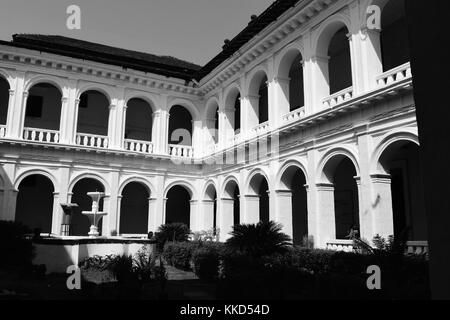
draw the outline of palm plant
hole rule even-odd
[[[155,236],[157,243],[158,249],[161,251],[165,243],[169,241],[176,242],[183,242],[188,241],[191,234],[191,232],[187,225],[180,223],[171,223],[165,224],[160,226]]]
[[[289,236],[281,232],[282,228],[281,224],[271,221],[267,222],[260,222],[256,224],[245,224],[235,225],[230,233],[231,237],[226,242],[227,246],[231,248],[236,249],[246,254],[256,257],[273,254],[274,253],[285,253],[290,245],[291,240]]]

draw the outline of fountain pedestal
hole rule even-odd
[[[102,217],[108,214],[105,212],[100,212],[99,209],[99,204],[100,200],[106,195],[102,192],[88,192],[87,195],[91,197],[92,201],[92,210],[90,211],[82,211],[82,214],[87,216],[89,219],[91,224],[89,233],[87,234],[91,237],[98,237],[99,235],[98,228],[98,224]]]
[[[69,203],[65,204],[59,204],[62,208],[64,213],[61,228],[61,235],[64,236],[69,236],[70,234],[70,226],[72,218],[74,211],[75,208],[78,208],[78,204],[74,203]]]

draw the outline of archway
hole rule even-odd
[[[9,84],[7,80],[0,76],[0,126],[2,125],[6,125],[7,119],[9,100],[9,92],[10,88]]]
[[[284,113],[298,109],[304,106],[304,92],[302,56],[299,50],[293,48],[286,53],[281,60],[278,75],[278,81],[284,97],[284,101],[288,102],[288,107],[284,108],[280,106],[283,110]]]
[[[191,194],[184,186],[176,185],[171,187],[167,193],[165,223],[183,223],[190,227],[191,227],[190,218],[190,208]]]
[[[347,38],[348,29],[345,27],[341,27],[334,35],[331,39],[328,50],[329,62],[329,79],[330,95],[352,86],[352,82],[351,59],[349,42]]]
[[[330,182],[333,183],[334,189],[334,205],[335,229],[336,239],[348,239],[351,230],[360,230],[359,221],[359,211],[358,188],[356,178],[357,173],[353,162],[347,157],[343,155],[336,155],[328,161],[324,168],[324,173]]]
[[[213,230],[214,236],[218,227],[217,214],[217,195],[216,190],[213,184],[209,184],[205,191],[204,200],[204,217],[203,215],[204,223],[204,228],[207,230]]]
[[[45,129],[59,131],[60,126],[62,95],[59,89],[52,84],[46,83],[39,83],[30,88],[27,99],[24,123],[24,128],[30,128]]]
[[[301,245],[305,236],[308,236],[308,212],[307,203],[306,178],[304,172],[299,167],[292,165],[285,170],[281,178],[281,187],[288,192],[281,192],[283,196],[279,199],[280,203],[279,210],[287,211],[287,213],[290,213],[290,217],[285,217],[292,219],[285,225],[292,225],[292,231],[290,230],[289,234],[292,234],[293,243],[296,245]],[[280,215],[284,216],[284,212],[279,212]],[[286,201],[290,203],[285,204]]]
[[[90,228],[90,223],[88,217],[80,213],[83,211],[91,211],[92,207],[92,199],[86,194],[89,192],[96,192],[94,191],[103,192],[105,191],[103,184],[97,180],[93,178],[84,178],[76,182],[72,189],[72,193],[71,202],[78,204],[78,208],[73,215],[70,227],[70,235],[77,236],[87,236]],[[98,230],[101,234],[102,230],[103,217],[98,224]],[[104,199],[101,199],[99,205],[99,211],[103,211],[103,205]]]
[[[261,70],[254,74],[249,87],[249,98],[251,106],[251,111],[249,119],[250,123],[249,124],[251,128],[268,121],[268,79],[266,73]]]
[[[251,201],[254,204],[248,208],[248,213],[253,219],[258,216],[257,221],[267,222],[270,220],[269,207],[269,191],[268,184],[267,180],[264,175],[260,173],[256,173],[250,180],[249,189],[250,193],[247,202]]]
[[[408,232],[408,240],[427,240],[427,223],[425,213],[425,209],[423,183],[423,174],[421,169],[419,153],[419,146],[413,142],[401,140],[390,144],[383,152],[379,160],[379,162],[386,173],[390,174],[391,184],[391,195],[393,218],[394,236],[399,236],[404,232]]]
[[[192,146],[192,138],[193,126],[192,121],[193,121],[191,113],[184,107],[180,105],[174,105],[170,110],[169,127],[169,131],[168,140],[169,144],[178,144],[188,146]]]
[[[77,129],[77,133],[94,134],[92,135],[108,136],[109,109],[109,99],[101,92],[94,90],[90,90],[81,94],[78,109]]]
[[[133,98],[128,101],[127,105],[124,138],[127,139],[143,141],[152,141],[152,108],[150,104],[144,100],[139,98]]]
[[[225,185],[223,195],[224,196],[220,199],[221,203],[221,213],[219,218],[220,220],[220,238],[222,241],[228,238],[232,229],[233,225],[237,225],[241,223],[240,214],[240,194],[239,187],[235,179],[230,179]]]
[[[148,188],[140,182],[129,182],[124,188],[122,192],[120,204],[120,215],[119,234],[148,234],[149,205],[149,200],[150,194]]]
[[[383,72],[390,70],[405,63],[410,61],[407,24],[405,8],[405,0],[390,0],[385,5],[382,11],[381,18],[381,31],[380,40],[383,68]]]
[[[26,225],[32,229],[38,228],[44,233],[50,233],[52,229],[52,219],[54,203],[54,187],[52,181],[44,175],[36,174],[28,176],[21,181],[18,188],[19,191],[17,196],[15,220],[20,222]]]

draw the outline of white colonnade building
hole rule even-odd
[[[61,234],[62,214],[61,203],[78,203],[83,210],[89,210],[88,190],[106,192],[102,209],[108,213],[100,229],[104,236],[146,234],[166,222],[186,222],[193,231],[219,228],[221,240],[225,240],[233,224],[272,220],[279,222],[297,245],[309,236],[317,247],[345,248],[349,243],[344,240],[350,228],[358,228],[362,238],[370,240],[377,234],[385,237],[409,230],[409,239],[419,244],[427,240],[419,156],[419,146],[403,2],[398,0],[278,0],[258,17],[253,17],[248,26],[234,39],[225,41],[222,52],[202,67],[178,59],[128,51],[56,36],[15,35],[12,42],[0,41],[0,219],[17,220],[56,235]],[[381,29],[368,25],[367,8],[373,4],[381,8]],[[89,227],[86,217],[78,215],[73,218],[72,235],[86,235]]]

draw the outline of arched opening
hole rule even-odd
[[[169,144],[178,144],[188,146],[192,146],[192,123],[193,119],[189,111],[184,107],[179,105],[175,105],[170,109],[169,128]]]
[[[29,128],[33,128],[53,130],[59,130],[60,126],[62,95],[58,88],[52,84],[46,83],[40,83],[31,87],[27,99],[25,116],[24,127]]]
[[[226,98],[225,103],[225,111],[226,119],[224,127],[227,132],[230,131],[230,134],[227,133],[227,137],[231,137],[240,133],[241,123],[241,115],[240,106],[241,102],[240,100],[241,96],[239,90],[235,87],[229,92]]]
[[[408,32],[405,9],[405,0],[392,0],[387,2],[382,11],[381,20],[381,32],[380,39],[382,56],[383,70],[384,72],[410,61],[408,37]]]
[[[269,192],[268,183],[266,179],[262,174],[258,173],[253,177],[250,183],[250,190],[257,198],[257,206],[259,221],[266,222],[270,221],[269,208]]]
[[[165,223],[183,223],[190,227],[190,205],[191,195],[189,191],[183,186],[175,185],[167,192],[166,209],[166,214]]]
[[[258,112],[259,122],[260,124],[265,122],[268,121],[268,89],[267,76],[264,76],[264,77],[261,81],[258,92],[259,100],[258,106],[259,104]]]
[[[391,181],[391,194],[394,225],[394,236],[400,235],[403,232],[408,232],[408,240],[427,240],[427,223],[425,213],[424,193],[423,184],[423,173],[421,169],[419,151],[419,146],[413,142],[405,141],[399,141],[391,144],[383,151],[379,161],[385,171],[390,175]]]
[[[52,229],[52,220],[54,201],[54,187],[52,181],[44,175],[34,174],[23,179],[19,185],[16,206],[15,220],[20,222],[32,229],[38,228],[44,233],[50,233]]]
[[[234,106],[234,130],[236,135],[240,133],[241,127],[241,97],[240,93],[238,93],[235,99]]]
[[[120,212],[120,221],[119,234],[148,234],[149,203],[150,194],[146,186],[138,182],[130,182],[123,188],[122,194]]]
[[[81,94],[78,109],[77,133],[93,134],[95,135],[108,136],[109,107],[109,100],[103,93],[94,90],[90,90]]]
[[[266,73],[263,71],[258,71],[253,77],[250,83],[249,92],[249,99],[251,106],[249,117],[250,127],[253,127],[268,121],[268,79]]]
[[[127,139],[145,141],[152,141],[152,109],[150,104],[144,100],[139,98],[134,98],[129,100],[127,104],[126,119],[124,138]]]
[[[235,180],[231,180],[226,183],[224,190],[224,196],[221,200],[222,209],[221,213],[220,222],[220,230],[221,240],[226,240],[232,230],[232,225],[237,225],[241,223],[240,218],[240,194],[238,185]]]
[[[347,27],[342,27],[334,34],[330,41],[328,49],[329,63],[329,86],[330,94],[333,94],[347,88],[352,86],[352,82],[351,59],[349,42],[347,37],[348,31]]]
[[[205,192],[205,205],[204,209],[206,226],[207,229],[212,229],[215,236],[218,227],[217,216],[217,196],[215,187],[211,184],[207,187],[207,188]]]
[[[71,202],[78,204],[78,208],[73,215],[70,227],[70,235],[77,236],[87,236],[90,229],[90,224],[89,220],[87,216],[82,214],[82,211],[92,211],[92,198],[87,195],[88,192],[104,192],[105,190],[103,184],[97,180],[92,178],[83,178],[76,183],[73,187],[72,192]],[[101,234],[102,230],[103,217],[98,224],[98,230]],[[103,205],[104,199],[101,199],[99,203],[99,211],[103,211]]]
[[[0,76],[0,125],[6,125],[7,119],[8,110],[9,98],[9,92],[10,88],[9,84],[7,80]]]
[[[308,228],[307,193],[305,185],[306,185],[306,178],[302,170],[296,166],[291,166],[286,169],[281,178],[281,185],[285,188],[290,191],[291,201],[290,205],[292,218],[292,236],[294,245],[300,245],[303,243],[303,239],[308,235]]]
[[[278,81],[283,93],[285,101],[289,103],[289,108],[286,108],[285,113],[298,109],[304,106],[304,92],[302,56],[300,52],[296,49],[292,49],[286,53],[280,63],[280,67],[278,75],[279,80]]]
[[[329,181],[333,183],[334,187],[334,206],[336,235],[336,239],[347,239],[352,230],[360,230],[359,221],[359,211],[358,188],[357,183],[355,178],[357,173],[354,164],[348,157],[341,155],[337,155],[329,160],[324,169],[324,173],[328,177]]]

